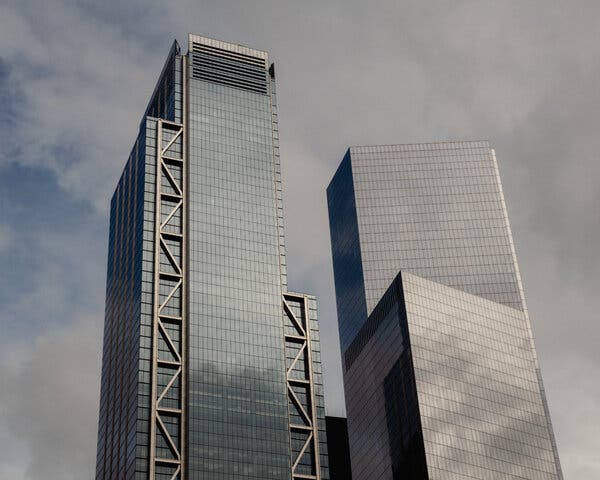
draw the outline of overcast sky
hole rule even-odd
[[[290,288],[318,294],[323,336],[328,413],[343,414],[332,274],[324,189],[348,145],[488,139],[497,154],[552,417],[566,480],[600,479],[600,257],[598,250],[600,235],[600,2],[596,1],[331,1],[123,1],[0,0],[0,479],[63,480],[92,478],[94,472],[109,199],[136,135],[140,119],[173,37],[185,44],[187,31],[268,50],[276,63]]]

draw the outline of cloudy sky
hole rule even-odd
[[[565,478],[583,480],[600,478],[600,299],[600,187],[600,107],[600,3],[596,1],[331,1],[122,1],[0,0],[0,360],[0,479],[61,480],[93,478],[107,242],[108,201],[134,139],[139,121],[173,37],[184,41],[188,31],[269,50],[276,63],[286,203],[288,259],[291,288],[318,294],[324,341],[329,414],[343,414],[332,276],[324,189],[348,145],[470,139],[489,139],[498,157]]]

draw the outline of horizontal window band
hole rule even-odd
[[[201,71],[203,72],[194,72],[194,77],[204,79],[210,80],[216,82],[220,82],[237,85],[250,88],[254,88],[262,91],[266,91],[266,84],[260,85],[252,82],[248,82],[243,79],[232,77],[228,77],[221,75],[215,74],[211,74],[211,72]]]
[[[198,75],[203,76],[211,77],[215,79],[222,79],[241,83],[251,85],[258,88],[266,88],[267,82],[265,81],[258,81],[254,79],[236,75],[229,74],[224,72],[215,71],[210,69],[197,69],[195,68],[193,73]]]
[[[251,91],[263,94],[268,94],[267,84],[261,85],[257,85],[238,79],[225,77],[221,75],[212,75],[205,71],[198,71],[194,69],[193,74],[193,78],[201,80],[209,81],[213,83],[221,84]]]
[[[196,54],[202,54],[209,55],[215,58],[219,58],[225,60],[233,61],[257,68],[266,68],[266,64],[263,60],[259,59],[255,62],[253,61],[249,61],[245,58],[241,58],[237,56],[233,55],[228,55],[217,52],[208,51],[205,49],[201,49],[199,50],[195,50],[191,53]]]
[[[194,68],[204,68],[218,70],[224,72],[230,72],[241,76],[245,76],[256,79],[262,81],[266,81],[266,71],[262,70],[258,71],[241,68],[237,68],[237,66],[233,65],[226,64],[213,62],[212,60],[201,59],[195,60],[194,58],[193,65]]]
[[[261,72],[257,74],[257,72],[250,72],[234,68],[231,68],[231,66],[225,66],[208,62],[193,62],[192,68],[199,70],[203,70],[201,69],[220,71],[224,74],[243,77],[252,79],[256,81],[266,82],[267,78],[266,71]]]
[[[254,76],[250,76],[229,70],[218,69],[211,66],[205,66],[207,65],[199,66],[194,65],[193,69],[197,72],[201,73],[205,72],[209,74],[222,76],[230,78],[234,78],[242,79],[251,83],[260,85],[264,85],[267,83],[266,76],[261,77],[263,78],[258,78]]]
[[[192,46],[192,51],[197,52],[206,51],[211,53],[214,55],[219,55],[225,57],[235,58],[241,61],[257,65],[265,66],[265,60],[258,57],[256,57],[215,47],[203,44],[199,44],[193,41]]]
[[[230,87],[237,88],[244,90],[250,91],[254,93],[257,93],[265,95],[267,94],[267,92],[263,90],[250,87],[236,84],[228,82],[214,80],[209,78],[206,78],[194,77],[200,80],[203,80],[212,83],[225,85]]]
[[[209,62],[212,64],[217,64],[229,68],[234,68],[240,70],[257,74],[267,73],[267,69],[263,66],[257,66],[244,63],[234,59],[227,59],[208,54],[196,52],[192,56],[192,63],[196,64],[200,62]]]

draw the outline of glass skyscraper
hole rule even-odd
[[[350,147],[327,189],[339,329],[342,354],[353,480],[414,479],[464,480],[471,479],[563,479],[531,331],[495,155],[487,142],[453,142],[428,144]]]
[[[235,479],[288,480],[303,479],[328,480],[327,445],[316,302],[313,296],[289,292],[287,286],[274,67],[265,52],[190,34],[187,54],[174,42],[141,123],[138,136],[111,202],[107,286],[96,479],[231,480]]]

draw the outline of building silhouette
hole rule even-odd
[[[320,352],[315,297],[288,291],[287,282],[274,68],[266,52],[190,34],[186,54],[174,41],[140,125],[138,135],[111,202],[107,285],[96,479],[262,479],[329,479]]]
[[[563,479],[532,335],[494,151],[487,142],[450,142],[446,143],[350,147],[327,189],[334,273],[345,392],[353,480],[406,479]]]

